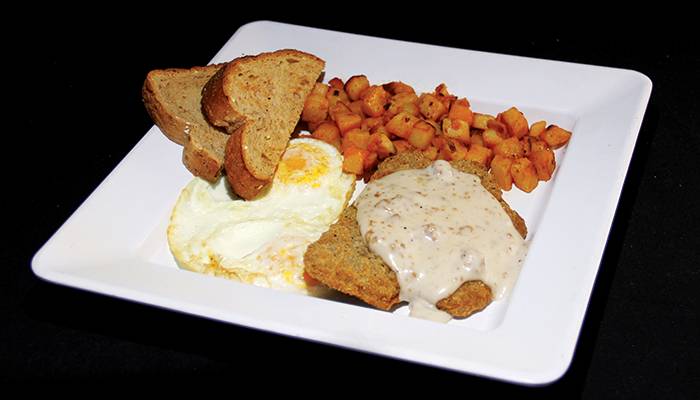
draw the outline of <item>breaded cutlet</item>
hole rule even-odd
[[[354,206],[348,206],[336,222],[318,240],[309,246],[304,256],[305,272],[315,279],[335,290],[354,296],[371,305],[380,309],[389,310],[399,303],[400,288],[395,272],[367,247],[362,237],[356,215],[357,211]],[[436,303],[438,308],[449,313],[454,317],[463,318],[483,309],[492,301],[491,289],[481,281],[467,281],[452,294]],[[501,191],[491,174],[480,165],[472,162],[462,160],[450,162],[453,167],[463,172],[479,176],[481,183],[499,202],[511,219],[516,230],[525,238],[527,234],[527,229],[523,220],[502,198]],[[383,161],[371,178],[371,181],[400,170],[425,168],[433,162],[418,152],[409,152],[399,154]]]

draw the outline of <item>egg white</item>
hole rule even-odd
[[[303,255],[309,244],[317,240],[339,216],[353,192],[355,177],[342,172],[342,155],[332,146],[314,139],[300,138],[291,141],[281,160],[269,191],[255,200],[245,201],[235,196],[224,177],[213,184],[195,177],[182,191],[172,212],[167,233],[170,249],[180,267],[197,272],[220,276],[260,286],[305,293],[315,290],[307,285],[303,277]]]

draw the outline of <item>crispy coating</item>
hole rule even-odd
[[[307,274],[326,285],[341,292],[354,296],[371,305],[380,309],[389,310],[399,303],[400,288],[395,272],[367,247],[361,235],[356,216],[357,211],[354,206],[348,206],[339,218],[319,240],[309,246],[304,256],[305,270]],[[481,281],[470,281],[465,283],[452,294],[437,303],[437,307],[455,317],[463,318],[483,309],[492,301],[491,289]],[[527,231],[523,219],[504,202],[501,196],[501,191],[491,175],[480,165],[467,161],[457,161],[451,163],[453,167],[463,172],[475,174],[481,178],[482,185],[498,199],[504,209],[510,217],[517,231],[525,238]],[[386,159],[372,177],[372,181],[399,170],[425,168],[433,162],[418,152],[408,152]]]

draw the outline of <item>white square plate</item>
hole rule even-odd
[[[377,84],[401,79],[420,91],[430,91],[444,81],[450,92],[469,99],[474,110],[494,114],[515,104],[532,121],[543,119],[574,131],[569,146],[557,152],[557,168],[554,178],[528,195],[515,189],[505,195],[508,203],[523,216],[529,228],[530,251],[510,298],[496,303],[472,317],[443,324],[406,317],[406,309],[398,309],[394,314],[352,304],[260,288],[178,269],[167,247],[165,230],[170,212],[181,189],[191,178],[181,163],[181,150],[154,126],[36,255],[31,266],[37,275],[52,282],[277,333],[524,384],[543,384],[556,380],[566,371],[572,356],[622,186],[652,86],[648,77],[633,71],[510,56],[382,39],[263,21],[242,26],[211,62],[224,62],[240,56],[290,47],[316,54],[327,61],[325,81],[336,75],[344,79],[361,73]]]

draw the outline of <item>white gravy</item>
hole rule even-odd
[[[427,168],[399,171],[368,183],[356,202],[358,221],[362,236],[370,249],[396,272],[400,287],[400,300],[409,302],[411,316],[445,322],[452,317],[435,306],[437,302],[450,295],[466,281],[481,280],[491,288],[495,300],[507,295],[516,279],[526,252],[525,242],[514,227],[511,220],[494,196],[482,186],[477,176],[456,170],[447,161],[437,160]]]

